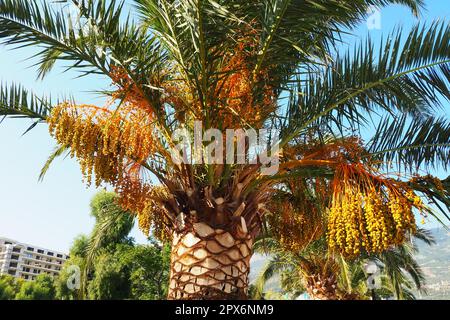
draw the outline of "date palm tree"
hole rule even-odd
[[[417,252],[416,241],[420,240],[430,245],[435,243],[427,230],[418,229],[408,235],[408,241],[379,250],[371,250],[370,245],[374,245],[372,231],[384,233],[388,225],[379,226],[370,223],[371,206],[367,205],[362,209],[364,219],[350,223],[343,222],[344,228],[356,225],[362,231],[357,235],[367,242],[365,249],[355,255],[352,251],[345,250],[342,252],[336,251],[330,238],[336,227],[330,218],[332,214],[334,195],[331,188],[334,177],[328,178],[324,176],[319,178],[303,177],[287,178],[279,181],[272,190],[272,200],[267,207],[268,230],[255,244],[254,249],[258,252],[272,255],[260,274],[253,291],[255,297],[262,296],[265,283],[276,273],[282,275],[281,285],[285,291],[298,296],[304,289],[311,298],[320,300],[357,299],[367,298],[370,293],[366,284],[367,277],[363,265],[369,261],[376,263],[381,272],[383,288],[375,291],[388,297],[394,296],[399,299],[414,297],[410,289],[423,290],[424,276],[413,255]],[[447,209],[450,190],[449,178],[442,181],[423,176],[420,181],[416,178],[408,182],[415,190],[422,183],[427,193],[437,192],[432,198],[446,203]],[[437,213],[428,208],[423,208],[422,215]],[[345,242],[351,242],[352,233],[348,233]],[[307,147],[301,145],[302,149],[315,147],[313,142]],[[371,199],[361,198],[361,202],[370,203]],[[340,212],[347,219],[353,219],[344,212]],[[355,211],[352,206],[345,211]],[[433,183],[440,184],[438,189]],[[365,153],[371,154],[366,148]]]
[[[18,85],[3,85],[0,94],[0,115],[35,119],[35,124],[45,121],[59,146],[49,160],[65,153],[78,158],[86,183],[113,184],[124,208],[136,213],[141,229],[147,233],[151,230],[173,243],[169,299],[230,299],[247,297],[249,265],[254,239],[261,231],[273,187],[282,177],[333,177],[329,246],[350,256],[364,251],[385,250],[391,245],[403,242],[415,227],[412,210],[425,210],[417,196],[426,195],[441,205],[447,202],[439,181],[420,176],[409,177],[437,166],[447,169],[450,154],[448,118],[438,116],[443,99],[450,99],[450,27],[443,21],[392,32],[377,50],[371,40],[363,41],[354,51],[340,52],[343,37],[365,19],[369,8],[397,4],[405,5],[417,16],[424,5],[421,0],[268,0],[254,1],[232,0],[132,0],[125,2],[113,0],[72,0],[55,2],[48,0],[0,0],[0,38],[3,44],[19,48],[31,46],[38,48],[38,76],[44,78],[59,61],[65,62],[68,70],[80,70],[81,76],[102,75],[110,79],[112,88],[100,92],[109,99],[105,106],[81,105],[72,99],[55,102],[29,92]],[[277,147],[283,149],[277,173],[268,174],[262,151],[255,152],[249,140],[244,140],[241,154],[232,153],[228,162],[221,161],[227,152],[219,147],[222,138],[209,129],[241,129],[249,131],[265,128],[270,132],[268,145],[261,143],[262,149],[273,150],[268,159],[278,159]],[[357,232],[356,221],[372,225],[378,218],[390,227],[383,232]],[[358,141],[364,131],[376,127],[376,134],[368,142],[370,154],[365,154]],[[357,212],[346,209],[359,198],[366,197],[368,205]],[[352,228],[352,237],[346,237],[341,220],[348,214],[355,219],[345,219]],[[199,130],[204,141],[191,143]],[[373,219],[360,218],[365,210],[373,215]],[[398,175],[392,175],[391,165],[396,163]],[[429,192],[430,184],[439,187]],[[411,186],[420,182],[422,189]]]
[[[269,256],[268,260],[259,273],[253,285],[253,297],[257,299],[264,297],[266,284],[275,276],[279,276],[279,281],[283,295],[287,294],[293,298],[297,297],[305,291],[312,300],[343,300],[393,298],[401,300],[406,299],[415,299],[414,291],[426,294],[425,286],[425,275],[414,257],[418,250],[416,243],[419,240],[429,245],[435,244],[434,240],[426,230],[420,229],[415,235],[414,242],[406,243],[389,249],[379,254],[362,254],[351,260],[327,251],[325,239],[320,239],[297,252],[287,249],[276,237],[270,236],[259,239],[255,244],[255,251]],[[365,268],[369,262],[377,266],[377,272],[374,278],[376,283],[372,286],[376,297],[373,296],[372,288],[368,285],[370,276]]]

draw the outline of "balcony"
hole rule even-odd
[[[28,261],[32,262],[36,262],[40,263],[49,264],[53,266],[61,266],[63,263],[64,262],[60,260],[55,262],[55,261],[53,262],[47,261],[43,259],[40,259],[40,257],[23,257],[24,262]],[[54,258],[53,260],[55,260]]]

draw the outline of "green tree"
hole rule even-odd
[[[99,299],[103,300],[116,299],[125,299],[148,300],[162,299],[166,298],[169,272],[169,255],[170,251],[166,245],[163,249],[156,244],[150,245],[137,245],[119,244],[113,252],[106,251],[99,255],[95,262],[95,275],[88,285],[88,293],[90,299]]]
[[[118,252],[121,265],[130,265],[131,298],[141,300],[154,300],[165,299],[167,295],[170,261],[170,245],[161,246],[156,243],[149,245],[138,245],[133,248],[119,248]],[[152,279],[151,282],[147,280]]]
[[[71,253],[73,252],[77,252],[77,250],[71,251],[70,257],[64,264],[59,275],[55,280],[55,285],[56,295],[57,299],[64,300],[77,300],[82,298],[83,296],[81,291],[82,271],[85,267],[86,261],[85,257]]]
[[[115,244],[129,241],[128,240],[128,236],[134,225],[134,217],[132,213],[124,210],[119,206],[117,193],[109,192],[103,190],[97,193],[92,199],[90,204],[91,210],[91,214],[96,220],[95,226],[90,238],[92,240],[98,239],[97,243],[94,244],[90,243],[91,246],[99,247],[106,247],[110,244]]]
[[[51,276],[44,274],[39,274],[34,281],[24,282],[21,286],[15,298],[15,299],[20,300],[51,300],[55,299],[56,295],[54,284],[54,280]]]
[[[141,228],[147,233],[151,230],[173,240],[171,276],[168,298],[174,299],[247,298],[249,263],[255,238],[261,231],[265,204],[271,201],[271,189],[281,177],[333,177],[335,199],[332,212],[337,213],[348,200],[341,196],[351,189],[358,195],[394,203],[383,217],[389,220],[404,220],[389,231],[381,250],[406,240],[415,226],[410,210],[399,211],[394,202],[410,203],[407,194],[434,196],[427,188],[419,190],[405,185],[411,174],[420,174],[438,166],[448,169],[450,125],[447,117],[438,116],[443,99],[450,100],[450,28],[447,22],[434,22],[392,32],[375,48],[372,40],[363,41],[350,50],[339,50],[342,39],[367,17],[369,7],[396,4],[407,6],[414,15],[419,15],[423,6],[422,0],[257,0],[134,0],[131,7],[117,0],[66,0],[78,13],[69,15],[66,5],[46,0],[0,0],[0,39],[4,44],[15,47],[37,47],[38,77],[46,76],[60,60],[70,70],[80,71],[82,76],[102,75],[112,80],[113,86],[100,92],[112,101],[104,108],[67,101],[56,103],[29,93],[19,86],[2,87],[0,95],[0,115],[31,118],[37,122],[47,122],[58,147],[50,159],[66,153],[78,158],[86,181],[114,186],[123,206],[138,215]],[[179,142],[175,137],[181,127],[192,136],[198,121],[202,122],[201,135],[210,129],[279,129],[281,146],[285,149],[278,173],[269,177],[264,174],[262,161],[232,164],[209,160],[206,155],[225,156],[225,150],[210,148],[216,144],[202,143],[195,145],[195,163],[181,163],[170,153]],[[365,237],[356,231],[345,236],[351,243],[330,237],[330,244],[349,255],[361,252]],[[362,149],[358,140],[363,132],[376,132]],[[366,230],[351,224],[357,219],[345,219],[349,230]],[[439,189],[438,198],[448,204],[448,195]],[[328,218],[330,226],[343,215],[333,214]],[[399,175],[390,176],[392,163],[396,163]]]
[[[81,290],[82,272],[86,267],[86,259],[90,238],[86,235],[81,234],[77,236],[73,241],[69,253],[70,257],[64,264],[59,275],[55,280],[56,295],[58,299],[65,300],[74,300],[82,298]]]
[[[75,239],[70,250],[70,259],[65,263],[56,283],[57,298],[69,300],[86,298],[93,299],[161,299],[167,294],[167,290],[170,256],[170,248],[166,246],[162,247],[155,242],[148,245],[135,245],[132,239],[128,236],[134,223],[134,216],[129,212],[122,210],[117,203],[117,195],[111,192],[101,191],[94,196],[91,202],[91,214],[96,220],[93,230],[89,236],[81,235]],[[79,288],[69,288],[67,283],[74,280],[74,274],[79,271]]]
[[[73,241],[72,245],[70,249],[70,256],[72,256],[85,257],[89,243],[89,237],[85,235],[81,234],[83,235],[78,235]]]
[[[126,243],[131,245],[133,241],[128,235],[133,227],[134,223],[134,216],[130,211],[126,211],[121,208],[118,202],[118,196],[112,192],[101,191],[95,195],[91,201],[91,214],[96,220],[93,230],[90,235],[87,246],[84,253],[85,261],[83,265],[81,280],[81,291],[83,295],[86,294],[86,286],[89,279],[95,271],[91,270],[96,259],[102,252],[111,254],[115,251],[117,244]]]
[[[95,274],[88,284],[87,290],[89,299],[98,300],[120,300],[129,298],[131,294],[131,284],[129,278],[129,270],[127,265],[123,265],[118,262],[118,258],[114,253],[116,252],[105,252],[104,254],[100,254],[95,260],[94,269]]]
[[[20,288],[22,282],[24,282],[20,279],[17,279],[12,276],[8,275],[0,275],[0,300],[13,300],[15,297]]]

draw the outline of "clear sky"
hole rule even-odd
[[[48,135],[46,124],[40,125],[24,136],[20,136],[31,123],[27,120],[10,119],[3,122],[0,126],[0,236],[6,236],[20,241],[67,252],[74,237],[81,233],[89,233],[94,222],[89,213],[89,201],[96,192],[95,188],[86,188],[81,181],[81,177],[77,163],[71,159],[59,160],[53,163],[43,183],[38,182],[38,175],[43,164],[56,144]],[[108,81],[101,78],[89,78],[73,79],[77,74],[69,73],[62,74],[62,69],[56,69],[43,81],[36,81],[36,74],[29,57],[34,52],[29,50],[10,50],[0,46],[0,81],[9,83],[16,82],[38,93],[50,93],[54,96],[73,94],[79,103],[102,103],[99,99],[87,91],[107,87]],[[406,9],[399,6],[392,6],[380,12],[381,29],[368,29],[367,24],[362,24],[357,33],[361,38],[368,33],[375,38],[388,33],[396,25],[410,26],[415,20]],[[421,21],[431,21],[435,19],[450,19],[450,0],[427,0],[427,11],[421,16]],[[145,237],[135,228],[132,234],[138,242],[145,242]],[[439,176],[445,176],[445,172],[438,172]]]

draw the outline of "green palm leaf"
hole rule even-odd
[[[36,95],[28,91],[19,85],[15,85],[15,84],[8,86],[1,84],[0,87],[0,116],[23,117],[44,121],[51,110],[51,104],[49,99],[44,98],[40,98]]]
[[[294,137],[311,128],[334,133],[342,133],[348,130],[359,130],[361,126],[367,125],[371,116],[379,112],[391,114],[406,113],[413,117],[424,117],[434,113],[442,104],[441,97],[450,100],[449,82],[450,78],[450,27],[443,23],[435,23],[428,27],[418,25],[412,29],[404,42],[404,31],[400,29],[390,35],[386,41],[382,41],[379,54],[377,54],[371,41],[364,42],[354,51],[338,57],[323,69],[309,71],[303,76],[297,78],[290,88],[291,96],[286,111],[285,144]]]

